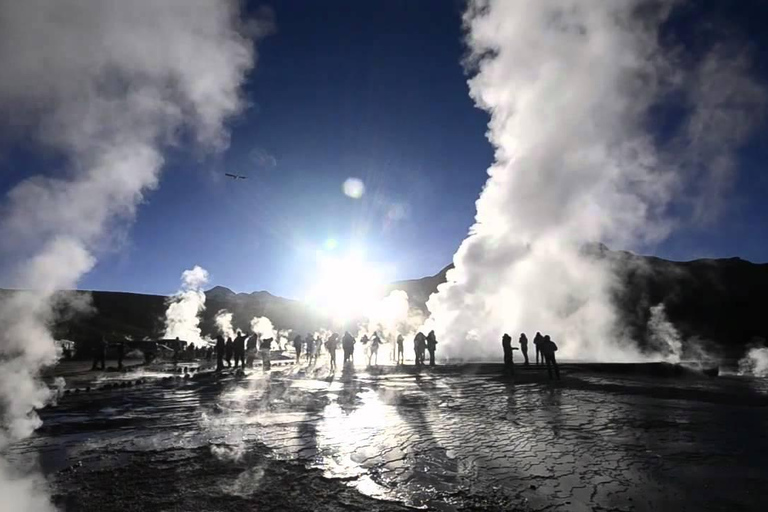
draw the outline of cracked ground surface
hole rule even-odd
[[[203,374],[193,379],[162,379],[163,369],[139,386],[69,394],[41,414],[45,424],[34,438],[13,448],[18,458],[37,456],[54,486],[58,502],[68,510],[110,509],[131,500],[162,510],[188,510],[186,499],[199,510],[392,510],[406,506],[442,510],[761,510],[768,499],[768,389],[764,382],[734,377],[712,379],[689,373],[672,377],[653,376],[636,365],[634,373],[592,365],[564,365],[562,383],[548,383],[545,370],[519,368],[514,379],[499,377],[500,365],[469,365],[417,370],[411,367],[347,368],[336,373],[304,365],[242,376]],[[117,378],[104,374],[100,385]]]

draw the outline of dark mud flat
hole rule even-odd
[[[242,458],[235,460],[222,460],[212,455],[211,449],[203,448],[112,454],[115,458],[114,465],[98,469],[87,469],[81,466],[59,472],[55,478],[55,504],[67,512],[142,511],[178,511],[221,512],[253,510],[262,512],[277,511],[336,511],[365,510],[373,512],[405,511],[409,509],[396,503],[390,503],[368,497],[348,486],[342,481],[325,478],[320,470],[308,470],[302,465],[268,458],[266,449],[251,446]]]
[[[34,437],[12,448],[16,457],[37,459],[53,487],[62,510],[348,510],[402,510],[406,507],[445,511],[490,510],[571,511],[764,510],[768,493],[768,381],[734,376],[708,377],[698,372],[661,365],[562,365],[563,381],[550,383],[543,368],[518,366],[513,377],[503,376],[500,364],[445,365],[433,368],[356,366],[330,373],[322,358],[318,367],[290,366],[263,373],[258,368],[244,375],[203,373],[185,379],[172,367],[145,368],[136,374],[90,373],[91,391],[65,394],[57,404],[40,412],[44,423]],[[133,387],[115,387],[115,382],[129,378],[143,382]]]

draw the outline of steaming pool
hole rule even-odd
[[[768,382],[731,375],[711,378],[689,371],[671,377],[654,365],[562,365],[563,381],[549,384],[545,369],[518,366],[514,380],[501,377],[501,365],[471,364],[417,370],[412,367],[346,368],[330,375],[322,360],[319,369],[286,365],[265,374],[256,369],[241,377],[228,372],[216,379],[210,372],[184,380],[165,366],[146,371],[139,386],[111,388],[110,384],[131,375],[94,372],[92,391],[68,394],[40,413],[44,423],[34,437],[13,447],[12,456],[19,462],[38,461],[53,488],[56,502],[65,510],[262,510],[400,510],[413,507],[435,510],[761,510],[768,497]]]

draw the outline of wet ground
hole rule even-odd
[[[13,456],[21,460],[37,457],[53,486],[57,503],[67,510],[402,510],[406,507],[457,510],[763,510],[768,498],[768,387],[764,381],[732,376],[711,377],[658,365],[562,365],[563,381],[550,384],[544,369],[518,367],[514,378],[502,377],[500,365],[474,364],[418,369],[412,367],[346,368],[331,375],[322,360],[318,367],[282,365],[267,373],[251,369],[244,375],[198,371],[195,363],[188,364],[188,378],[161,364],[145,371],[123,373],[71,371],[67,379],[81,390],[62,396],[58,404],[41,412],[45,424],[31,440],[14,447]]]

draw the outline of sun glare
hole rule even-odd
[[[318,274],[317,279],[308,296],[308,301],[327,314],[331,316],[338,322],[343,322],[355,318],[371,308],[378,298],[382,284],[382,277],[377,268],[365,261],[359,253],[354,253],[344,257],[333,257],[320,253],[318,257]]]

